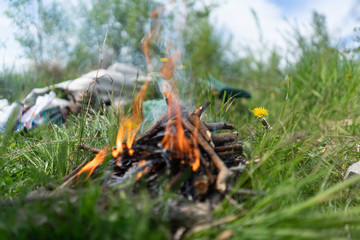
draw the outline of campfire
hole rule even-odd
[[[149,72],[145,83],[141,88],[133,103],[132,115],[127,118],[122,113],[116,140],[116,146],[111,149],[111,157],[108,153],[110,147],[106,146],[98,152],[95,158],[84,166],[76,173],[78,180],[83,173],[88,173],[86,179],[90,177],[97,166],[105,161],[109,156],[112,173],[106,184],[112,186],[132,178],[139,182],[147,181],[149,187],[160,186],[159,181],[165,181],[165,189],[177,191],[190,200],[205,198],[215,192],[224,194],[228,188],[228,181],[234,173],[243,170],[242,143],[237,140],[238,132],[225,132],[220,130],[233,130],[235,126],[223,122],[211,123],[205,123],[201,118],[209,104],[190,110],[182,105],[176,91],[174,72],[177,68],[178,62],[181,58],[181,51],[176,49],[168,56],[167,60],[160,69],[159,75],[160,79],[159,84],[167,105],[167,112],[158,119],[156,123],[136,138],[139,129],[143,121],[142,106],[148,85],[153,76],[154,71],[149,56],[148,45],[153,35],[159,35],[161,28],[157,21],[157,16],[166,6],[154,10],[150,17],[155,20],[153,27],[149,35],[145,38],[143,48]]]
[[[138,114],[135,110],[131,118],[121,121],[117,137],[117,144],[112,151],[112,158],[110,162],[112,169],[112,177],[107,180],[106,184],[112,186],[122,183],[130,178],[136,181],[147,181],[150,190],[159,181],[164,179],[163,176],[167,176],[165,189],[177,191],[190,200],[200,199],[206,197],[215,192],[225,194],[227,187],[227,180],[235,173],[243,171],[244,158],[242,155],[243,147],[241,142],[237,140],[238,132],[231,132],[213,133],[220,130],[233,130],[235,126],[223,122],[211,123],[202,122],[201,118],[209,103],[192,111],[181,105],[172,94],[167,94],[166,100],[168,105],[168,110],[155,124],[135,139],[135,135],[140,125],[136,125]],[[95,158],[81,169],[77,174],[78,179],[82,173],[87,172],[89,177],[97,166],[105,160],[109,147],[107,146],[100,150],[96,150],[97,154]]]
[[[142,86],[133,102],[132,112],[131,116],[127,116],[121,111],[115,146],[106,146],[100,149],[82,144],[78,147],[97,153],[94,159],[87,163],[82,163],[71,173],[63,179],[63,183],[59,188],[70,186],[76,177],[79,182],[88,180],[92,174],[104,168],[96,168],[100,165],[106,165],[107,172],[102,179],[104,189],[122,189],[136,194],[140,188],[146,190],[151,198],[160,196],[165,192],[175,193],[178,197],[169,199],[166,206],[169,220],[174,239],[180,239],[186,231],[200,225],[210,222],[212,209],[217,207],[221,201],[232,188],[232,184],[244,170],[246,160],[243,154],[243,144],[238,138],[234,125],[223,122],[208,123],[203,120],[206,110],[211,104],[207,103],[202,106],[190,108],[183,105],[178,95],[175,72],[181,59],[181,50],[168,51],[166,59],[161,67],[157,68],[160,72],[155,72],[151,63],[148,50],[148,45],[153,35],[159,35],[160,28],[155,18],[164,7],[154,10],[151,16],[155,21],[149,35],[144,38],[143,48],[148,70],[146,82]],[[148,85],[152,80],[156,80],[166,103],[167,107],[166,111],[153,125],[143,132],[139,132],[143,123],[143,105]],[[155,214],[159,213],[161,206],[157,206],[157,210],[153,209]]]
[[[69,186],[76,178],[81,181],[88,179],[100,164],[106,164],[107,174],[102,178],[104,191],[109,188],[123,190],[135,194],[141,189],[147,191],[150,197],[161,197],[164,192],[172,192],[179,195],[167,202],[169,208],[167,216],[174,239],[181,239],[185,234],[198,226],[211,222],[212,210],[220,206],[221,201],[232,188],[232,185],[245,168],[245,158],[243,154],[243,144],[238,139],[238,134],[234,129],[234,125],[223,122],[208,123],[202,120],[204,113],[210,104],[208,103],[194,109],[190,109],[182,105],[174,92],[165,92],[167,107],[167,111],[147,130],[137,135],[139,129],[143,119],[141,104],[147,86],[144,85],[135,99],[131,117],[127,118],[122,114],[116,140],[116,146],[112,147],[108,146],[98,149],[83,144],[79,147],[97,153],[94,159],[86,164],[82,164],[64,179],[64,183],[60,188]],[[153,215],[161,214],[159,210],[164,204],[159,203],[158,210],[154,209]]]

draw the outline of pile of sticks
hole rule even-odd
[[[241,172],[243,169],[244,157],[242,156],[243,150],[242,142],[237,141],[238,132],[225,132],[220,130],[234,130],[234,125],[222,122],[212,123],[205,123],[199,119],[209,105],[209,102],[203,106],[198,108],[193,113],[181,105],[181,122],[186,137],[195,136],[196,143],[191,143],[199,149],[200,157],[200,168],[194,172],[188,163],[193,160],[185,154],[180,154],[174,150],[166,149],[162,146],[161,142],[166,132],[166,126],[169,121],[174,121],[174,116],[166,113],[153,125],[136,139],[132,147],[134,153],[129,155],[129,150],[126,149],[109,163],[113,165],[114,172],[107,182],[107,185],[112,186],[121,183],[137,174],[137,181],[147,181],[148,187],[154,189],[154,192],[158,192],[158,186],[161,185],[160,180],[164,174],[168,176],[166,186],[167,189],[178,190],[191,201],[206,196],[214,191],[222,193],[226,192],[228,179],[236,172]],[[115,164],[120,157],[120,166]]]

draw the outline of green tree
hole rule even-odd
[[[99,55],[97,46],[101,45],[108,31],[106,45],[107,49],[103,49],[103,51],[111,52],[113,60],[117,60],[129,62],[139,65],[144,65],[144,59],[142,45],[142,40],[150,31],[151,26],[150,15],[151,11],[161,5],[155,0],[91,0],[90,2],[82,3],[81,11],[80,13],[82,20],[79,37],[79,41],[76,46],[69,65],[84,68],[89,65],[93,66],[98,60]],[[85,56],[87,58],[86,62],[82,62]]]
[[[218,5],[212,4],[208,5],[205,5],[202,9],[194,11],[190,11],[187,21],[188,23],[184,33],[185,51],[188,62],[186,65],[193,66],[193,74],[197,76],[203,76],[204,74],[211,73],[216,75],[224,72],[229,64],[230,49],[231,39],[224,39],[222,34],[219,34],[214,26],[210,22],[210,12]],[[191,9],[192,5],[188,5]]]
[[[72,24],[62,5],[54,1],[34,0],[13,0],[9,2],[7,11],[5,13],[11,20],[17,29],[15,34],[15,38],[20,44],[24,50],[24,53],[27,58],[32,61],[37,68],[53,63],[60,64],[64,64],[70,47],[68,34],[71,29]]]

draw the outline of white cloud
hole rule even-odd
[[[259,34],[253,17],[250,10],[251,8],[255,10],[259,19],[264,39],[268,47],[270,47],[275,44],[281,48],[286,48],[286,43],[282,36],[289,30],[291,26],[287,21],[291,23],[298,23],[304,33],[310,29],[303,26],[308,26],[311,21],[313,11],[315,10],[321,14],[325,14],[331,36],[338,38],[344,38],[352,34],[353,28],[360,25],[360,21],[355,18],[360,9],[359,4],[360,0],[307,0],[299,2],[293,2],[294,7],[289,10],[267,0],[229,0],[214,11],[212,18],[212,22],[216,24],[218,28],[227,29],[233,35],[234,45],[247,44],[255,48],[259,46]]]
[[[238,1],[234,0],[230,0],[225,4],[215,10],[212,16],[212,20],[216,25],[227,28],[234,36],[239,43],[251,41],[252,43],[255,39],[259,39],[259,33],[253,16],[250,9],[254,9],[259,19],[262,31],[263,31],[264,37],[273,39],[277,37],[273,33],[279,24],[283,24],[281,17],[281,9],[275,5],[265,0],[259,0],[255,1],[249,0]]]
[[[342,38],[351,35],[353,32],[353,28],[360,25],[359,19],[356,19],[356,17],[360,17],[358,14],[360,9],[359,4],[360,4],[360,0],[344,0],[340,1],[336,0],[314,0],[312,1],[305,1],[301,8],[299,8],[294,12],[295,18],[296,18],[302,21],[310,21],[312,12],[315,11],[326,16],[326,20],[329,30],[330,34],[335,38]]]

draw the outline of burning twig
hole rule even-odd
[[[101,150],[92,161],[88,162],[77,174],[78,181],[80,177],[80,175],[84,172],[89,172],[88,175],[85,180],[86,180],[90,177],[92,173],[99,164],[103,162],[106,156],[108,150],[108,145],[101,149]]]
[[[213,147],[215,147],[215,146],[211,138],[211,133],[206,126],[199,118],[195,113],[188,115],[188,118],[192,125],[194,126],[198,125],[198,130],[199,132],[209,144]]]
[[[216,182],[216,189],[221,192],[224,193],[226,189],[226,182],[231,173],[224,163],[215,152],[214,150],[209,144],[201,135],[197,135],[197,139],[198,143],[204,150],[208,155],[212,162],[219,171]],[[195,131],[195,127],[186,119],[182,119],[182,121],[186,129],[190,131],[193,135]]]

